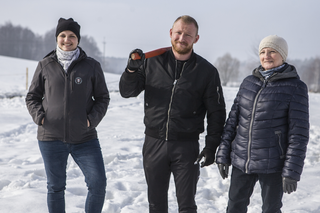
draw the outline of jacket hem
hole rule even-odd
[[[170,137],[170,135],[168,140],[179,141],[198,141],[199,139],[199,133],[195,132],[187,133],[189,132],[175,132],[173,133],[174,137]],[[145,130],[145,134],[151,137],[153,137],[159,139],[164,139],[164,138],[160,136],[160,131],[158,130],[147,128]]]

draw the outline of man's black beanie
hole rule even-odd
[[[69,30],[73,32],[77,37],[78,38],[78,42],[80,42],[80,25],[71,18],[67,19],[67,20],[63,18],[60,18],[58,22],[58,24],[56,30],[56,38],[62,31]]]

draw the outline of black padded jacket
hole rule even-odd
[[[296,180],[300,180],[300,176],[303,168],[309,136],[309,124],[308,93],[307,86],[300,80],[295,68],[291,65],[287,65],[279,72],[274,73],[268,80],[264,79],[257,68],[252,72],[254,73],[243,80],[228,117],[224,130],[221,143],[216,158],[216,163],[231,164],[246,173],[270,173],[281,172],[283,177],[289,177]]]
[[[226,116],[224,99],[219,76],[217,69],[211,64],[203,58],[193,52],[190,58],[183,66],[179,77],[175,76],[176,72],[177,62],[171,50],[161,55],[144,60],[144,64],[138,71],[131,73],[125,71],[122,75],[120,81],[120,93],[125,98],[138,96],[144,89],[144,109],[145,113],[144,122],[146,127],[145,134],[158,139],[177,141],[188,140],[198,140],[200,133],[204,132],[204,119],[207,115],[207,123],[206,148],[210,149],[214,152],[220,143],[221,135]]]

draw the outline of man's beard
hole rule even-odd
[[[193,48],[193,45],[187,46],[183,48],[179,47],[178,46],[177,44],[181,42],[176,42],[172,41],[171,44],[172,42],[172,46],[174,50],[178,53],[182,55],[190,53],[190,52]],[[181,44],[185,44],[187,43],[183,43]]]

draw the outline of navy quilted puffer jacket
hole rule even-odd
[[[215,162],[225,164],[231,164],[246,173],[269,173],[282,172],[282,177],[289,177],[299,181],[303,168],[309,136],[309,126],[308,93],[307,86],[300,80],[295,68],[291,65],[286,65],[280,72],[276,72],[266,81],[259,72],[257,67],[253,72],[253,74],[245,78],[240,87],[226,123]]]

